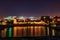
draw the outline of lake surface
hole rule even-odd
[[[46,28],[46,26],[13,26],[15,27],[5,28],[5,29],[1,31],[1,37],[39,37],[48,35],[49,37],[49,28]],[[55,34],[54,32],[56,31],[52,30],[52,35],[56,35]]]

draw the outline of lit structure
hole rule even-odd
[[[3,19],[12,20],[15,18],[16,18],[16,16],[9,16],[7,17],[6,17]]]
[[[50,36],[50,31],[51,31],[51,34],[52,36],[55,36],[55,33],[56,32],[54,28],[57,27],[58,25],[57,25],[57,22],[60,25],[59,22],[60,22],[60,17],[51,17],[49,18],[49,16],[43,16],[43,17],[37,18],[37,17],[23,17],[23,16],[16,17],[16,16],[10,16],[3,19],[3,20],[0,20],[0,21],[3,21],[1,22],[3,25],[6,25],[6,23],[9,23],[10,24],[11,21],[13,20],[13,24],[19,24],[20,25],[20,24],[34,24],[35,25],[35,24],[44,25],[45,26],[46,24],[48,24],[48,27],[43,28],[45,29],[46,28],[48,33],[47,34],[48,36]],[[8,28],[8,35],[10,37],[12,36],[12,30],[13,28],[12,28],[13,26],[9,28]],[[36,33],[38,34],[37,31],[38,30],[38,32],[42,32],[40,31],[40,27],[32,27],[32,29],[34,29],[34,30],[32,30],[33,31],[36,30]],[[31,27],[24,27],[24,28],[21,28],[24,29],[24,34],[27,29],[27,28],[29,28],[29,31]],[[18,27],[18,29],[22,30],[20,28],[22,27]],[[34,29],[34,28],[38,28],[38,29]],[[38,19],[39,21],[37,21]],[[9,22],[7,22],[8,20]],[[14,30],[16,30],[15,28]],[[50,27],[52,27],[50,28]],[[7,19],[7,20],[6,19]],[[42,19],[42,20],[41,20]],[[10,21],[9,20],[10,20]],[[17,28],[17,27],[16,27]],[[52,29],[51,28],[52,28]],[[50,29],[51,29],[51,30]],[[45,31],[46,32],[46,31]],[[19,32],[18,32],[19,33]],[[27,33],[26,34],[27,34]],[[19,34],[20,35],[20,34]],[[39,35],[40,35],[40,34]]]
[[[33,16],[29,17],[19,16],[18,17],[14,16],[7,16],[9,17],[5,17],[2,21],[1,19],[3,25],[4,25],[8,22],[11,23],[13,21],[14,24],[28,24],[26,23],[31,24],[41,24],[42,23],[42,25],[44,21],[47,25],[48,24],[51,23],[52,25],[55,21],[56,23],[60,21],[60,17],[58,16],[50,17],[52,16],[48,17],[50,16],[42,16],[38,18]],[[43,22],[40,21],[42,20]],[[1,21],[0,23],[1,25]],[[54,24],[54,26],[55,26],[55,25]]]
[[[35,17],[29,17],[30,20],[37,20],[37,18]]]
[[[46,24],[44,21],[41,20],[41,21],[36,22],[39,19],[34,17],[28,17],[28,19],[30,19],[30,21],[26,22],[26,20],[27,18],[24,17],[23,16],[18,18],[18,19],[16,17],[13,22],[14,24],[27,24],[28,23],[28,24],[43,24],[43,25]],[[24,22],[21,21],[22,19]],[[19,21],[17,22],[17,20]],[[20,20],[20,21],[19,20]]]
[[[19,18],[17,19],[22,20],[25,22],[25,20],[26,18],[22,16],[17,17]]]

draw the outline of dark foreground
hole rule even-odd
[[[18,37],[12,38],[14,37],[6,38],[0,38],[0,40],[4,40],[2,39],[6,40],[4,39],[9,40],[60,40],[60,37],[56,37],[58,36],[54,37]]]

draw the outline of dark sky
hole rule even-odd
[[[14,15],[19,16],[40,16],[47,15],[48,17],[48,15],[52,16],[56,15],[59,16],[60,14],[60,1],[58,0],[47,0],[49,1],[45,0],[0,0],[0,16],[16,16]]]

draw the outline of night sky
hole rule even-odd
[[[36,17],[42,16],[46,16],[44,15],[51,16],[55,16],[55,15],[59,16],[60,14],[60,1],[58,0],[47,0],[49,1],[45,0],[0,0],[0,16],[4,16],[2,17],[7,16],[38,16]]]

